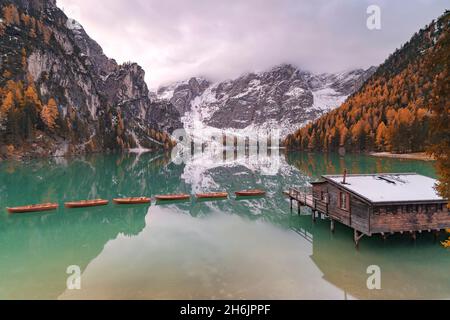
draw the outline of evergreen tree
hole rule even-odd
[[[432,113],[430,130],[431,134],[431,144],[428,151],[435,156],[437,160],[436,167],[440,178],[437,189],[443,198],[450,199],[450,94],[450,76],[449,72],[450,54],[450,36],[449,32],[444,32],[441,36],[437,45],[437,50],[434,51],[426,66],[426,68],[429,74],[434,74],[431,98],[431,113]],[[448,28],[450,21],[450,12],[447,10],[447,16],[442,24]]]
[[[56,127],[56,121],[59,115],[59,113],[57,105],[54,99],[50,98],[47,104],[43,107],[41,111],[40,116],[45,125],[50,131],[54,131]]]

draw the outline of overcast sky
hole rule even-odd
[[[395,0],[375,1],[353,0],[168,0],[113,0],[103,1],[81,0],[57,0],[58,5],[68,16],[76,19],[83,25],[87,33],[103,47],[105,54],[121,63],[127,61],[137,62],[145,69],[147,82],[151,89],[172,81],[183,80],[192,76],[204,76],[213,80],[221,80],[238,76],[244,72],[265,70],[281,63],[291,63],[301,68],[315,72],[333,72],[380,64],[391,53],[421,28],[450,8],[450,0]],[[368,5],[377,4],[381,9],[381,30],[369,30],[366,25]]]

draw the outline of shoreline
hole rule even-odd
[[[368,155],[375,157],[388,158],[403,159],[414,160],[431,161],[435,161],[435,158],[429,155],[425,152],[410,153],[398,154],[400,153],[380,152],[372,152]]]
[[[22,161],[41,159],[68,158],[79,156],[84,156],[92,154],[106,154],[123,153],[121,152],[127,153],[140,154],[136,148],[132,149],[116,150],[92,151],[87,152],[71,153],[66,154],[62,155],[48,154],[42,154],[30,153],[20,154],[16,153],[12,155],[6,156],[4,154],[0,154],[0,162],[5,161],[12,160],[21,162]],[[361,152],[358,154],[366,154],[373,157],[384,158],[404,159],[411,160],[431,161],[435,161],[436,159],[425,152],[410,153],[406,153],[402,154],[401,153],[379,152],[369,152],[367,153]],[[162,150],[142,149],[146,151],[141,153],[156,152],[164,152],[168,150]],[[297,152],[297,150],[287,150],[284,146],[278,149],[283,150],[289,152]],[[325,154],[328,152],[319,152]],[[267,148],[270,149],[275,149],[273,148]]]

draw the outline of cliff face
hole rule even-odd
[[[180,115],[172,105],[150,98],[148,89],[144,79],[145,74],[142,68],[134,63],[119,64],[105,56],[100,46],[88,36],[80,24],[68,18],[56,5],[55,1],[35,0],[31,1],[19,0],[12,1],[0,0],[1,11],[0,30],[0,96],[1,100],[0,117],[0,139],[2,146],[0,153],[4,156],[10,153],[28,155],[58,155],[140,147],[152,149],[170,148],[171,143],[168,133],[181,126]]]

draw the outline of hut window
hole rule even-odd
[[[341,192],[340,195],[340,208],[344,210],[348,210],[348,205],[349,207],[348,200],[348,194],[344,192]]]
[[[327,199],[327,193],[325,191],[321,191],[321,195],[320,197],[321,201],[328,203],[326,202],[328,202]]]

